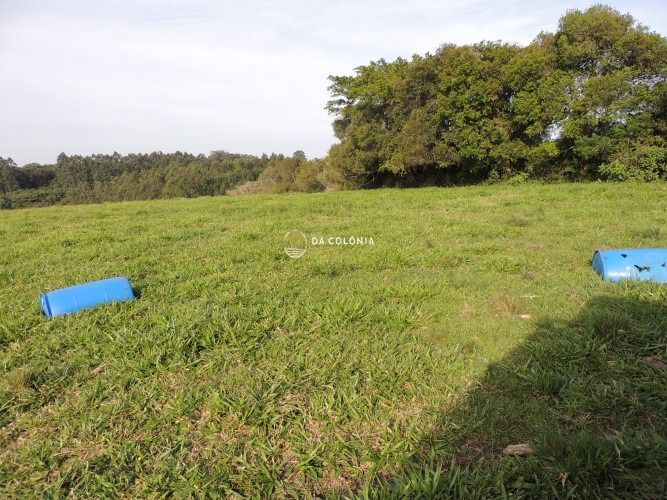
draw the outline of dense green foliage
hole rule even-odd
[[[5,208],[64,203],[84,203],[110,201],[202,196],[223,194],[242,183],[256,179],[267,166],[284,160],[283,155],[276,155],[259,157],[221,152],[213,152],[209,156],[188,154],[179,152],[171,154],[157,152],[149,154],[75,156],[59,155],[55,165],[28,165],[20,169],[10,160],[0,159],[0,208]]]
[[[0,259],[0,498],[164,498],[336,498],[357,493],[368,498],[666,498],[667,487],[667,287],[648,283],[605,283],[591,269],[589,260],[595,247],[667,246],[667,182],[644,183],[594,183],[359,191],[248,197],[212,197],[6,211],[0,218],[0,237],[5,244]],[[39,310],[38,292],[115,275],[126,275],[140,292],[140,299],[47,321]],[[297,228],[309,235],[373,236],[375,246],[313,246],[298,260],[283,253],[285,232]],[[506,445],[529,442],[536,455],[523,458],[502,456]]]
[[[667,39],[637,24],[630,15],[622,15],[607,6],[594,6],[584,12],[573,10],[561,18],[557,33],[542,33],[526,48],[493,41],[467,46],[444,45],[432,55],[414,56],[411,61],[400,59],[390,63],[382,60],[357,68],[355,76],[332,76],[330,110],[336,117],[334,128],[340,143],[330,149],[329,174],[343,185],[353,187],[398,183],[407,184],[466,182],[512,178],[519,181],[532,177],[549,179],[596,178],[614,180],[667,178]]]
[[[292,157],[274,154],[259,157],[216,151],[207,156],[182,153],[167,154],[160,152],[148,154],[75,156],[59,155],[57,163],[53,165],[30,164],[19,169],[11,159],[0,158],[0,208],[16,208],[58,204],[89,203],[167,198],[208,196],[228,194],[279,193],[296,191],[311,192],[324,190],[326,186],[324,174],[326,162],[322,160],[307,160],[303,151],[296,151]]]
[[[297,152],[290,158],[281,158],[273,162],[262,171],[257,181],[249,181],[231,192],[233,194],[257,194],[261,193],[274,194],[299,191],[304,192],[315,192],[324,190],[327,186],[325,174],[326,170],[326,160],[307,160],[303,152]],[[329,187],[337,187],[333,185]]]

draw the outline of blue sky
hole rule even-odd
[[[540,30],[555,31],[558,19],[568,8],[585,8],[593,2],[465,1],[406,0],[402,1],[301,0],[279,1],[128,0],[108,1],[64,1],[0,0],[0,110],[0,156],[13,158],[17,163],[52,162],[61,151],[71,154],[147,152],[156,150],[207,153],[215,149],[254,154],[275,152],[289,154],[300,148],[310,157],[324,156],[334,139],[326,110],[328,74],[350,74],[355,67],[383,57],[387,60],[435,51],[441,43],[471,43],[483,40],[499,40],[527,44]],[[667,35],[667,7],[664,1],[607,2],[622,12],[628,12],[653,30]]]

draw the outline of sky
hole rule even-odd
[[[559,17],[568,9],[588,7],[592,2],[405,0],[401,1],[305,0],[274,1],[146,0],[89,1],[80,0],[0,0],[0,156],[13,158],[20,166],[30,162],[53,163],[60,152],[75,154],[185,151],[198,154],[218,150],[248,154],[305,152],[309,158],[324,156],[335,140],[326,110],[328,75],[352,74],[355,68],[382,57],[387,60],[435,51],[443,43],[466,44],[488,39],[527,44],[541,31],[556,31]],[[663,0],[606,2],[622,12],[628,12],[651,29],[667,36],[667,3]]]

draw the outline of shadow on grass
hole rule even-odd
[[[423,442],[411,461],[393,476],[379,479],[359,494],[365,497],[423,497],[493,498],[498,497],[667,498],[667,364],[667,322],[667,294],[664,289],[637,289],[636,297],[600,296],[586,304],[577,318],[571,322],[545,321],[539,324],[533,336],[505,359],[490,366],[484,378],[455,409],[444,414],[434,432]],[[525,457],[503,456],[503,450],[508,444],[529,443],[535,454]]]

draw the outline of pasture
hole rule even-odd
[[[667,183],[655,183],[488,186],[186,199],[0,211],[0,492],[1,496],[147,496],[406,497],[663,497],[667,491],[667,286],[604,283],[589,266],[595,248],[667,245]],[[127,276],[140,294],[139,299],[47,321],[39,309],[38,292],[111,276]],[[306,234],[309,245],[301,259],[289,258],[283,250],[285,233],[296,228]],[[371,237],[373,245],[312,245],[311,237]],[[504,447],[528,442],[535,454],[525,457],[503,456]]]

